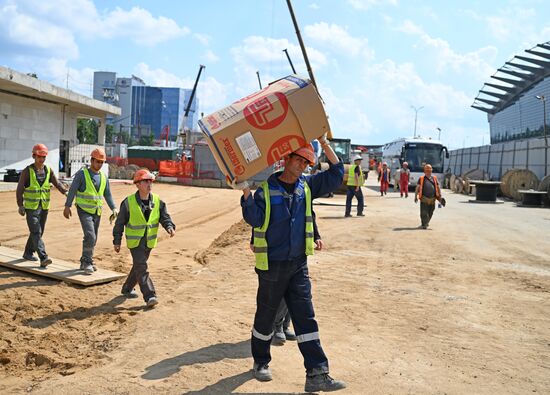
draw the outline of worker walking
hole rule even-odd
[[[18,207],[18,211],[21,216],[26,216],[27,225],[30,233],[24,250],[23,259],[30,261],[35,261],[40,260],[40,267],[45,268],[53,261],[47,255],[44,242],[42,238],[45,228],[50,205],[50,189],[52,184],[63,194],[67,193],[66,188],[57,179],[52,169],[48,167],[44,164],[48,153],[48,148],[43,144],[36,144],[32,150],[32,155],[34,163],[26,167],[21,173],[16,192],[16,198]],[[38,258],[34,256],[34,252],[37,252]]]
[[[381,196],[386,195],[389,187],[390,175],[390,170],[387,165],[387,162],[383,162],[382,167],[380,171],[378,176],[378,180],[380,183],[380,190]]]
[[[138,190],[123,200],[120,206],[120,211],[113,229],[113,243],[115,252],[120,253],[122,235],[125,233],[127,246],[130,250],[133,262],[131,270],[121,290],[122,295],[132,298],[138,297],[134,288],[138,283],[147,307],[154,307],[158,302],[156,292],[148,271],[148,261],[151,250],[157,246],[159,224],[173,237],[176,232],[176,227],[167,211],[166,205],[157,195],[152,193],[152,187],[155,176],[146,169],[141,169],[135,172],[133,181]]]
[[[435,204],[436,200],[440,202],[442,206],[445,206],[446,202],[444,198],[442,198],[440,187],[436,176],[432,174],[432,167],[429,163],[424,166],[424,175],[419,178],[415,191],[415,204],[420,200],[420,210],[421,226],[423,229],[427,229],[435,208]]]
[[[355,195],[357,202],[357,216],[364,216],[363,212],[364,208],[364,199],[361,187],[363,186],[365,180],[361,166],[362,157],[359,155],[355,155],[353,159],[354,159],[354,164],[349,166],[347,183],[346,200],[345,217],[352,217],[351,212],[352,200]]]
[[[284,298],[291,315],[300,351],[303,355],[306,371],[305,392],[332,391],[345,388],[345,383],[335,380],[329,376],[328,360],[321,346],[318,325],[316,321],[312,302],[311,289],[307,263],[307,255],[312,255],[314,249],[312,207],[312,200],[336,189],[341,185],[343,177],[343,166],[324,137],[319,140],[330,163],[329,169],[310,176],[301,175],[308,165],[314,165],[316,159],[312,145],[297,149],[286,158],[284,170],[273,174],[252,194],[246,182],[234,183],[232,187],[243,190],[241,205],[245,221],[254,227],[254,248],[256,259],[256,272],[258,276],[257,306],[251,340],[251,348],[254,361],[253,368],[255,378],[260,381],[272,381],[272,374],[268,364],[271,360],[270,347],[273,334],[273,325],[280,302]]]
[[[402,167],[400,170],[399,179],[399,183],[400,195],[401,197],[405,196],[405,198],[408,198],[408,191],[409,185],[410,171],[408,168],[408,164],[407,162],[403,162]]]
[[[112,218],[116,218],[118,213],[110,191],[109,180],[100,170],[106,160],[106,155],[103,149],[97,148],[91,152],[91,163],[89,167],[85,167],[76,173],[67,197],[63,214],[65,218],[69,219],[72,215],[71,206],[76,196],[77,211],[83,232],[82,255],[80,261],[80,268],[86,274],[91,274],[97,270],[93,260],[94,250],[97,240],[104,198],[112,212]]]

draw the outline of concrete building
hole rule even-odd
[[[106,118],[110,116],[119,116],[121,112],[119,108],[105,102],[96,100],[56,86],[28,75],[0,66],[0,172],[4,173],[8,169],[21,170],[33,161],[31,156],[32,148],[36,143],[44,143],[50,149],[46,162],[55,173],[59,175],[60,157],[67,167],[70,163],[70,158],[78,157],[80,163],[86,163],[90,152],[76,152],[79,143],[77,139],[77,118],[93,118],[99,120],[98,144],[104,146]]]

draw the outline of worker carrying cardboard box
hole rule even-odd
[[[35,162],[28,166],[22,171],[16,191],[16,196],[19,214],[26,217],[28,228],[30,233],[25,248],[23,255],[23,259],[31,261],[36,261],[40,258],[40,265],[43,269],[53,262],[47,255],[44,242],[42,238],[45,228],[50,205],[50,185],[52,184],[63,194],[67,193],[65,186],[60,183],[51,169],[44,164],[48,153],[48,148],[43,144],[36,144],[32,150],[32,156]],[[34,257],[34,252],[37,252],[38,258]]]
[[[310,280],[308,275],[307,256],[314,253],[314,236],[312,212],[312,200],[335,190],[340,186],[343,180],[343,164],[338,158],[323,136],[320,141],[330,163],[329,169],[307,177],[302,174],[308,165],[314,165],[316,159],[311,144],[296,149],[286,157],[284,170],[273,174],[252,194],[247,182],[232,183],[232,187],[243,190],[241,201],[243,216],[246,222],[254,227],[254,249],[256,260],[255,270],[258,276],[257,305],[252,332],[251,345],[254,360],[253,369],[255,378],[260,381],[272,381],[272,374],[268,364],[271,360],[270,347],[273,334],[273,325],[280,302],[284,298],[293,321],[299,348],[303,356],[306,373],[305,392],[332,391],[345,388],[345,383],[335,380],[329,376],[328,360],[321,346],[318,327],[313,309]]]

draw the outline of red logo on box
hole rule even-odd
[[[269,102],[269,96],[262,96],[246,106],[243,112],[248,123],[257,129],[264,130],[272,129],[282,123],[288,112],[288,101],[285,95],[276,91],[274,94],[278,99],[279,105]]]
[[[268,165],[271,165],[285,156],[291,153],[299,148],[307,145],[305,139],[300,136],[296,135],[291,135],[279,139],[270,147],[268,151],[267,156]]]
[[[225,138],[221,141],[223,142],[224,148],[230,159],[233,166],[233,169],[236,174],[237,175],[241,175],[244,173],[245,169],[243,165],[241,164],[237,154],[235,150],[232,146],[228,138]]]
[[[220,124],[216,119],[214,116],[208,116],[206,120],[212,129],[217,129],[220,125]]]

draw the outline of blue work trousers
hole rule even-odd
[[[268,364],[271,360],[270,347],[273,334],[273,325],[282,299],[284,299],[288,307],[296,335],[299,349],[303,356],[306,370],[319,369],[328,373],[328,361],[320,343],[318,327],[315,317],[311,293],[311,285],[308,273],[307,258],[290,261],[269,262],[269,270],[264,271],[256,269],[259,283],[257,294],[257,307],[251,341],[252,354],[255,362],[261,365]]]
[[[361,187],[356,191],[356,186],[348,186],[346,193],[346,208],[345,215],[351,215],[352,200],[355,195],[357,202],[357,215],[362,215],[364,208],[364,199]]]

